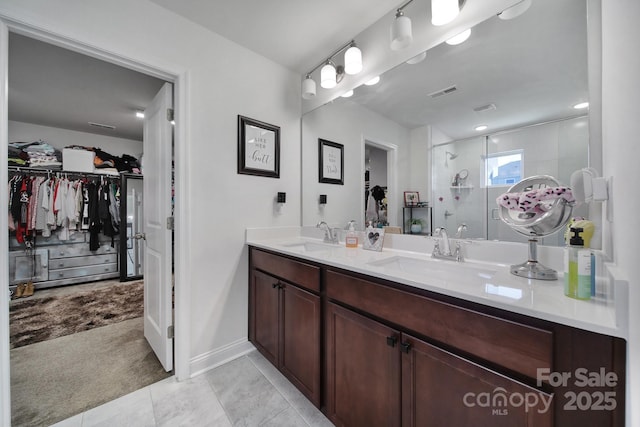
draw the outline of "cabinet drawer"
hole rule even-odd
[[[315,292],[320,292],[320,268],[315,266],[255,249],[251,249],[251,259],[253,267],[293,283],[299,286]]]
[[[87,256],[64,258],[53,259],[49,261],[49,269],[57,269],[77,267],[117,263],[117,254],[113,254],[91,256]]]
[[[117,254],[117,248],[111,247],[110,244],[103,244],[95,251],[90,251],[88,243],[83,243],[81,244],[61,245],[57,247],[53,247],[49,249],[49,259],[54,259],[72,257],[111,254]]]
[[[117,272],[118,270],[118,263],[110,263],[112,264],[96,265],[86,266],[53,270],[49,269],[49,280],[55,280],[69,278],[86,276]]]
[[[328,270],[326,276],[326,296],[428,337],[535,379],[538,367],[552,369],[553,351],[553,332],[498,318],[492,316],[365,280]]]

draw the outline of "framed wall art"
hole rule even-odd
[[[405,191],[404,194],[404,199],[405,207],[414,207],[419,206],[420,201],[419,194],[417,191]]]
[[[323,183],[344,185],[344,145],[322,139],[319,139],[319,182]]]
[[[280,127],[239,115],[238,116],[238,173],[268,177],[279,178],[280,154]]]

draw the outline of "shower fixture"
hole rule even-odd
[[[447,155],[449,160],[452,160],[458,157],[458,154],[453,153],[448,151],[446,151],[446,155]]]

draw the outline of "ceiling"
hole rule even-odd
[[[143,121],[135,118],[135,111],[145,109],[164,82],[158,79],[100,60],[14,33],[9,34],[9,81],[8,102],[9,120],[17,121],[142,141]],[[89,125],[89,122],[115,126],[115,130],[101,128]]]
[[[308,72],[329,55],[367,28],[384,15],[402,4],[402,0],[324,0],[320,1],[308,0],[207,0],[151,0],[151,1],[257,53],[302,75]]]

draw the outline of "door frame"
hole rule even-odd
[[[387,190],[393,196],[387,199],[387,220],[391,226],[397,224],[399,216],[399,199],[397,179],[397,169],[398,145],[392,143],[384,142],[362,135],[361,144],[361,163],[360,186],[361,190],[365,188],[365,181],[366,163],[365,156],[366,144],[382,150],[386,151],[387,155]],[[366,202],[364,198],[364,194],[362,191],[360,214],[360,218],[364,215]],[[363,228],[366,228],[366,223]]]
[[[8,80],[6,79],[8,70],[8,35],[12,32],[42,41],[171,82],[174,86],[174,111],[175,115],[174,140],[175,187],[174,230],[175,301],[174,322],[174,372],[177,379],[182,380],[190,378],[190,336],[189,332],[190,294],[190,273],[188,268],[189,252],[188,238],[191,234],[191,228],[187,220],[189,201],[188,184],[189,156],[190,148],[187,143],[189,140],[188,115],[190,75],[188,70],[176,64],[143,64],[133,60],[88,44],[82,40],[69,38],[55,33],[36,28],[0,15],[0,75],[3,79],[0,83],[0,146],[8,146],[8,100],[7,96]],[[0,263],[0,414],[0,425],[11,425],[9,328],[8,293],[9,276],[7,263]],[[8,175],[6,150],[0,150],[0,180],[6,182]],[[0,233],[0,247],[8,248],[8,233]],[[0,215],[0,226],[6,230],[8,221],[7,212]],[[5,200],[9,197],[6,185],[0,185],[0,198]]]

